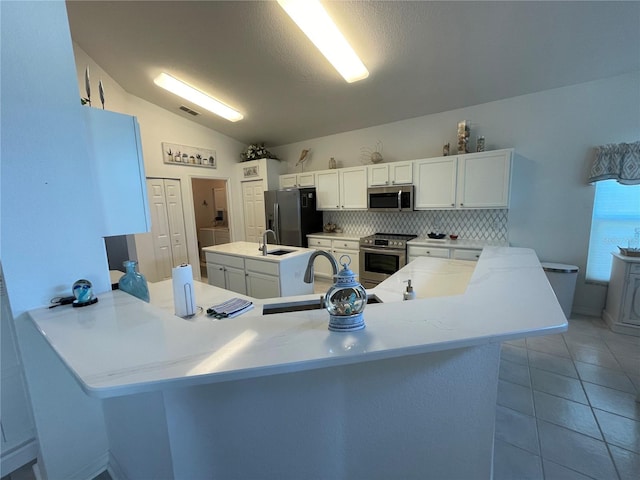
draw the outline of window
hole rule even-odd
[[[629,247],[629,240],[633,239],[636,228],[640,228],[640,185],[622,185],[613,180],[597,181],[591,229],[586,274],[587,281],[607,283],[610,277],[612,252],[618,252],[618,246]]]

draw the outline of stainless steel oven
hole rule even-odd
[[[417,236],[415,235],[404,235],[377,233],[360,239],[360,283],[366,288],[372,288],[374,287],[406,265],[407,253],[407,242]]]

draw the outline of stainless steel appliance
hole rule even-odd
[[[367,237],[360,238],[360,281],[365,288],[372,288],[396,272],[401,268],[406,265],[407,251],[407,242],[412,239],[418,237],[415,235],[377,233]]]
[[[308,247],[307,234],[322,232],[323,216],[321,211],[316,210],[316,195],[315,188],[273,190],[264,192],[266,228],[272,230],[276,233],[278,244],[302,247]]]
[[[368,188],[368,210],[373,211],[410,211],[414,210],[414,185],[399,185],[388,187],[374,187]]]

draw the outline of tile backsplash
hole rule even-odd
[[[481,209],[479,210],[457,210],[397,212],[339,211],[325,211],[323,215],[324,223],[334,223],[346,233],[359,236],[365,236],[378,232],[384,233],[415,234],[423,236],[430,232],[457,234],[464,239],[471,239],[508,241],[508,209]]]

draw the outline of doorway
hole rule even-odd
[[[192,178],[193,201],[200,266],[202,281],[206,282],[206,260],[202,251],[203,247],[222,244],[230,242],[228,195],[227,180],[217,179]]]

